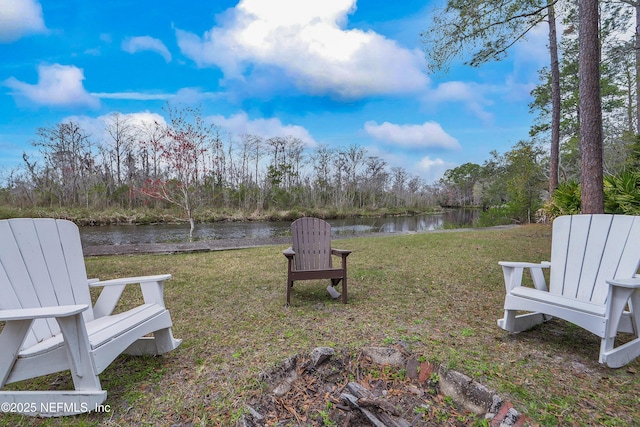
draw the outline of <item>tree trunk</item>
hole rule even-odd
[[[561,107],[560,78],[557,38],[554,4],[550,2],[548,9],[549,37],[550,65],[551,69],[552,103],[552,125],[550,155],[549,178],[549,196],[551,197],[553,193],[558,186],[559,170],[559,158]]]
[[[635,81],[636,85],[636,125],[637,133],[640,134],[640,1],[635,3],[635,12],[636,16],[635,25],[635,65],[636,77]]]
[[[602,114],[600,92],[600,78],[599,7],[599,0],[579,0],[579,100],[581,118],[580,125],[581,171],[582,201],[582,213],[595,214],[604,212],[603,175],[603,153]]]

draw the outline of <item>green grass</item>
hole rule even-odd
[[[286,261],[279,246],[217,252],[175,255],[98,257],[87,259],[88,276],[105,279],[133,275],[171,273],[174,278],[165,285],[165,298],[174,322],[174,335],[184,340],[178,349],[161,357],[119,357],[100,377],[111,411],[58,419],[35,419],[12,416],[0,417],[0,425],[166,425],[191,423],[195,425],[233,425],[243,411],[245,400],[262,389],[257,375],[296,353],[305,353],[320,345],[355,351],[365,345],[389,345],[403,341],[418,357],[458,370],[493,389],[540,425],[640,425],[638,359],[622,369],[614,370],[598,365],[599,338],[558,319],[519,335],[510,335],[496,326],[496,319],[502,316],[504,285],[499,260],[541,261],[549,259],[550,229],[544,226],[527,226],[508,230],[481,230],[339,240],[336,245],[354,250],[349,259],[349,304],[345,306],[327,296],[326,282],[297,282],[292,292],[291,307],[285,308]],[[18,387],[71,387],[67,376],[62,374],[20,383]],[[125,291],[125,308],[141,302],[139,292],[133,287]],[[50,386],[56,379],[62,379],[62,385]]]

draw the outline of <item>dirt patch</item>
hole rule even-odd
[[[408,353],[401,348],[385,348],[364,348],[356,354],[337,352],[330,348],[315,349],[308,355],[297,355],[285,360],[280,366],[259,375],[262,389],[249,399],[246,413],[237,425],[250,427],[277,426],[444,426],[462,426],[485,425],[485,419],[493,419],[505,404],[496,394],[463,375],[443,368]],[[521,417],[518,412],[511,423],[507,420],[505,425],[512,425]]]

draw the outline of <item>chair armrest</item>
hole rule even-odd
[[[290,247],[283,251],[283,255],[287,257],[288,258],[293,258],[291,257],[295,256],[295,252],[292,247]]]
[[[89,305],[84,304],[78,305],[52,306],[43,307],[0,310],[0,321],[7,321],[24,320],[44,318],[55,318],[72,316],[80,313],[88,309]]]
[[[636,289],[640,288],[640,277],[633,277],[635,278],[625,279],[621,279],[607,280],[607,283],[612,286],[622,287],[623,288]]]
[[[122,293],[127,285],[139,283],[143,294],[144,302],[148,304],[157,304],[165,308],[163,292],[164,285],[164,281],[172,278],[171,274],[165,274],[161,275],[141,276],[107,280],[90,283],[89,286],[94,287],[103,287],[103,288],[94,306],[94,314],[97,319],[112,313]]]
[[[551,267],[551,263],[547,261],[544,261],[540,263],[518,262],[508,262],[502,261],[498,263],[501,267],[502,266],[504,277],[506,291],[508,295],[511,290],[518,286],[522,286],[522,281],[524,269],[529,269],[533,282],[535,288],[542,291],[548,291],[548,289],[542,269]]]
[[[171,274],[165,274],[161,275],[143,276],[133,277],[112,279],[103,281],[93,281],[96,279],[89,279],[89,286],[94,287],[102,287],[124,285],[134,284],[138,283],[157,282],[168,280],[172,277]]]
[[[518,262],[501,261],[497,263],[503,267],[520,268],[551,268],[551,263],[547,261],[544,261],[540,263]]]
[[[341,256],[348,256],[348,255],[353,252],[351,250],[335,249],[331,249],[331,253],[334,255]]]

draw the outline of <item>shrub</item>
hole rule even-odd
[[[608,175],[604,177],[604,209],[606,213],[617,214],[640,215],[640,171],[625,171],[617,175]],[[570,181],[560,185],[555,191],[551,199],[547,201],[541,210],[541,216],[549,220],[561,215],[566,215],[579,214],[581,211],[581,194],[580,185],[575,181]]]
[[[625,171],[617,175],[611,175],[605,176],[604,181],[605,212],[609,213],[620,214],[640,215],[640,172],[636,171]]]
[[[581,211],[581,188],[577,181],[570,181],[560,184],[551,197],[544,205],[541,210],[545,220],[549,221],[558,216],[565,215],[579,214]]]
[[[479,217],[476,221],[474,226],[481,227],[487,227],[491,226],[512,224],[514,221],[514,213],[512,209],[507,205],[506,206],[496,207],[489,208],[488,210],[482,212]]]

